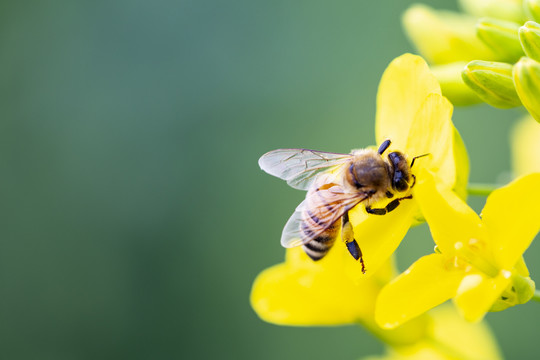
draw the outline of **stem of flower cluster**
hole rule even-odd
[[[532,298],[530,299],[538,302],[540,302],[540,290],[535,290],[535,292]]]
[[[467,191],[469,195],[478,196],[488,196],[490,193],[498,188],[498,186],[491,184],[470,183],[467,189]]]

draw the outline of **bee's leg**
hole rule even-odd
[[[345,243],[348,250],[355,260],[359,260],[361,264],[362,268],[362,272],[364,275],[366,271],[365,266],[363,259],[361,250],[357,242],[354,238],[354,234],[352,226],[349,220],[348,212],[346,212],[343,217],[342,228],[342,239]]]
[[[370,206],[366,206],[366,212],[370,214],[379,215],[384,215],[392,211],[398,207],[400,203],[401,200],[410,199],[412,199],[412,195],[411,195],[404,197],[395,199],[389,203],[388,203],[386,207],[382,208],[371,208]]]

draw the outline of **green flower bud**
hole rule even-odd
[[[472,15],[479,17],[484,17],[484,16],[521,23],[525,22],[525,16],[522,5],[521,0],[459,0],[459,4],[462,9]]]
[[[527,21],[519,30],[519,37],[524,51],[527,56],[537,61],[540,61],[540,24],[532,21]]]
[[[437,79],[441,87],[441,90],[444,96],[448,98],[454,105],[463,106],[475,104],[482,102],[482,99],[464,83],[461,74],[467,63],[465,62],[453,62],[455,63],[431,66],[430,69],[433,74]]]
[[[495,312],[504,310],[508,308],[519,304],[523,304],[527,302],[533,297],[535,290],[535,282],[529,277],[525,277],[516,274],[512,276],[512,281],[510,284],[501,295],[495,302],[490,310],[490,311]]]
[[[523,51],[518,34],[520,25],[514,22],[489,18],[481,18],[477,23],[476,27],[478,37],[498,55],[498,60],[513,63],[523,56]]]
[[[517,93],[522,103],[531,115],[534,117],[536,121],[540,122],[540,97],[537,95],[540,94],[540,63],[527,57],[523,57],[514,65],[513,74],[514,82]]]
[[[537,22],[540,21],[540,0],[524,0],[523,3],[523,7],[527,18],[532,19]]]
[[[471,16],[448,11],[438,11],[424,5],[417,4],[410,7],[403,15],[402,19],[405,30],[410,40],[428,62],[432,64],[445,64],[460,61],[469,61],[477,59],[495,60],[498,56],[476,36],[476,18]]]
[[[530,277],[526,277],[515,275],[514,274],[513,279],[514,288],[517,295],[517,300],[518,304],[523,304],[529,301],[534,296],[535,290],[535,283]]]
[[[463,80],[482,100],[491,105],[498,108],[509,108],[521,105],[520,99],[515,91],[513,80],[512,65],[505,63],[482,61],[477,60],[468,63],[462,73]]]

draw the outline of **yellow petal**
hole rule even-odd
[[[447,303],[432,310],[429,314],[433,320],[432,332],[431,337],[433,340],[432,345],[442,353],[449,349],[455,354],[455,358],[462,359],[485,359],[496,360],[502,358],[496,342],[487,324],[482,322],[474,324],[465,321],[457,312],[454,306]]]
[[[456,251],[456,247],[466,244],[472,239],[480,239],[484,236],[481,227],[481,222],[477,214],[461,199],[451,190],[438,188],[435,184],[434,178],[428,172],[422,173],[419,182],[415,188],[415,197],[428,224],[433,238],[443,253],[449,256]]]
[[[512,159],[513,171],[516,176],[524,175],[529,173],[540,172],[540,124],[531,117],[527,116],[515,124],[511,136]]]
[[[265,321],[282,325],[338,325],[355,323],[366,317],[372,316],[375,297],[379,290],[379,286],[375,282],[368,279],[361,281],[354,281],[345,274],[342,269],[314,262],[307,257],[300,248],[287,249],[288,254],[286,263],[280,264],[264,270],[256,279],[253,285],[251,296],[251,304],[256,313]]]
[[[393,328],[419,315],[453,297],[465,273],[459,268],[448,262],[442,255],[434,254],[422,257],[407,270],[383,288],[376,302],[375,319],[380,326],[386,328]]]
[[[358,243],[362,252],[367,274],[363,275],[360,270],[359,263],[350,256],[345,260],[348,267],[348,272],[352,278],[359,278],[369,276],[378,271],[381,266],[387,261],[397,248],[401,241],[405,236],[412,223],[414,214],[417,212],[417,206],[414,200],[407,199],[402,201],[396,209],[385,215],[379,215],[367,214],[363,205],[358,205],[349,212],[350,220],[354,230],[354,236]],[[336,245],[345,247],[342,243]],[[375,203],[374,207],[379,206]]]
[[[409,54],[405,54],[392,61],[383,74],[379,87],[377,97],[376,138],[378,145],[387,139],[392,140],[394,148],[404,149],[407,143],[410,130],[415,116],[428,95],[432,93],[441,94],[440,87],[436,79],[431,73],[426,63],[421,57]]]
[[[430,322],[428,333],[421,340],[409,345],[391,346],[387,349],[388,353],[384,356],[363,358],[363,360],[432,360],[474,360],[483,359],[498,360],[502,358],[495,339],[486,323],[470,323],[466,321],[459,315],[454,306],[446,303],[428,312],[427,317]],[[396,329],[398,330],[408,325],[405,325]]]
[[[456,177],[455,184],[453,190],[461,199],[466,200],[468,194],[467,191],[468,181],[470,169],[468,154],[464,143],[459,133],[455,127],[454,129],[454,155],[456,171]]]
[[[403,151],[410,157],[425,154],[430,154],[430,155],[415,162],[414,168],[425,168],[435,175],[437,183],[444,184],[449,188],[453,188],[456,178],[454,152],[454,127],[451,120],[453,108],[450,102],[440,94],[433,93],[426,96],[413,119],[408,134],[405,133],[401,135],[407,138],[407,143]]]
[[[480,272],[468,274],[462,281],[458,289],[458,293],[454,299],[454,302],[464,317],[468,321],[475,322],[481,320],[490,309],[497,299],[506,288],[510,282],[511,273],[502,271],[496,278],[489,277]]]
[[[540,230],[540,218],[538,208],[540,201],[540,173],[535,173],[520,178],[506,186],[495,191],[489,196],[482,213],[483,221],[490,235],[494,256],[500,267],[511,271],[517,262]]]

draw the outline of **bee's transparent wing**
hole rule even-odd
[[[341,164],[342,164],[353,156],[349,154],[331,153],[305,149],[279,149],[268,152],[259,159],[259,164],[262,170],[272,175],[287,181],[291,187],[302,190],[307,190],[319,173]]]
[[[302,216],[302,212],[306,202],[305,200],[301,202],[287,222],[283,230],[281,240],[281,245],[286,248],[291,248],[296,247],[302,245],[306,242],[302,230],[301,232]]]
[[[281,245],[286,248],[296,247],[305,244],[321,235],[327,229],[338,220],[349,210],[359,203],[367,199],[366,195],[358,193],[346,193],[341,186],[336,184],[331,184],[334,185],[327,188],[316,188],[308,193],[305,200],[297,207],[292,215],[287,222],[283,230],[281,240]],[[302,226],[309,226],[309,221],[303,225],[303,219],[307,205],[309,207],[309,211],[316,216],[317,222],[320,225],[316,228],[311,228],[307,231],[302,231]]]

